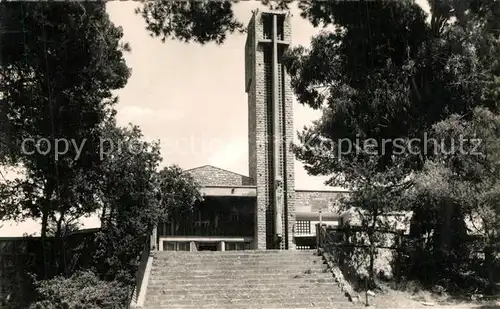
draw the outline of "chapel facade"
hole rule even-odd
[[[159,225],[153,234],[154,248],[161,251],[197,251],[210,250],[215,251],[264,249],[280,249],[284,250],[311,249],[315,246],[315,224],[321,222],[330,225],[337,225],[348,219],[348,214],[339,211],[339,199],[346,191],[315,191],[295,189],[294,178],[294,156],[291,145],[293,141],[294,128],[293,121],[293,94],[289,77],[282,63],[283,55],[291,42],[290,16],[284,12],[264,12],[254,11],[249,23],[245,51],[245,90],[248,96],[248,125],[249,167],[248,176],[239,174],[209,165],[187,170],[201,187],[204,200],[196,204],[193,210]]]

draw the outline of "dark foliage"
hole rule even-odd
[[[126,46],[121,45],[122,31],[111,23],[105,9],[104,3],[76,3],[2,2],[2,13],[14,22],[12,32],[2,34],[2,64],[0,68],[2,107],[7,123],[8,163],[22,163],[25,177],[2,183],[1,209],[5,209],[4,217],[13,219],[40,218],[42,222],[42,245],[51,221],[57,226],[56,239],[60,238],[61,227],[84,215],[91,213],[100,207],[94,197],[98,185],[100,160],[99,145],[101,126],[116,100],[111,91],[125,86],[130,73],[123,57]],[[69,145],[66,153],[57,157],[54,151],[56,139],[65,140]],[[49,140],[52,152],[33,151],[34,144],[42,139]],[[62,271],[59,267],[52,270],[47,259],[46,277]],[[75,145],[83,145],[80,154]],[[48,253],[44,250],[42,255],[47,257]]]
[[[147,25],[146,29],[153,36],[160,37],[163,42],[168,38],[189,42],[192,41],[204,44],[208,42],[213,42],[220,44],[224,42],[228,34],[237,31],[242,32],[244,28],[242,23],[236,21],[232,8],[233,5],[231,1],[175,1],[161,0],[163,1],[144,2],[142,7],[136,10],[144,19]]]
[[[78,309],[82,308],[93,309],[123,309],[127,308],[126,300],[129,292],[127,287],[120,283],[115,281],[113,282],[103,281],[94,273],[90,271],[84,271],[82,272],[77,272],[68,278],[58,277],[52,279],[37,282],[37,291],[40,296],[38,301],[30,306],[31,309]]]
[[[496,1],[428,1],[431,9],[429,21],[422,8],[413,1],[378,1],[301,1],[302,15],[314,25],[336,26],[334,30],[324,32],[313,38],[309,51],[302,47],[291,49],[286,60],[288,70],[292,76],[292,86],[300,102],[323,111],[322,117],[299,134],[300,144],[295,146],[295,152],[310,174],[331,176],[329,184],[353,188],[352,200],[345,206],[359,211],[361,216],[373,223],[388,210],[395,211],[413,210],[414,215],[413,236],[420,247],[412,257],[414,275],[421,279],[422,274],[438,280],[460,281],[471,264],[472,249],[467,239],[470,234],[465,221],[472,215],[481,213],[486,231],[498,231],[498,208],[493,207],[498,192],[496,184],[498,158],[491,149],[498,142],[496,115],[499,111],[500,68],[498,57],[500,51],[499,36],[500,3]],[[442,154],[443,149],[427,144],[427,137],[433,137],[447,146],[462,133],[471,138],[484,137],[489,147],[481,148],[479,157]],[[480,234],[488,245],[498,232]],[[402,188],[395,196],[388,188]],[[368,233],[374,226],[369,224],[364,227]],[[409,143],[415,137],[420,143]],[[474,129],[463,130],[468,126]]]

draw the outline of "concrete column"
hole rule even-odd
[[[263,249],[275,247],[276,236],[280,236],[280,247],[284,249],[291,249],[295,247],[291,230],[295,221],[294,168],[294,156],[290,146],[295,132],[293,128],[293,95],[288,74],[284,74],[284,90],[280,98],[282,84],[280,82],[279,47],[289,45],[291,36],[289,17],[283,25],[284,38],[279,41],[278,34],[283,13],[277,12],[254,12],[249,27],[246,48],[246,91],[248,95],[249,110],[249,174],[254,180],[257,187],[255,238],[251,246],[256,249]],[[270,22],[271,37],[264,37],[264,22]],[[268,133],[272,133],[274,142],[268,143]],[[271,74],[267,75],[265,68],[271,69]],[[283,115],[279,116],[283,104]],[[267,50],[272,54],[264,55]],[[283,162],[280,153],[284,153]],[[270,107],[271,112],[267,114]]]
[[[150,250],[153,251],[157,251],[158,249],[158,236],[157,238],[158,227],[159,226],[155,225],[152,232],[150,236]]]

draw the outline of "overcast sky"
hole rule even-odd
[[[207,44],[203,46],[194,43],[188,44],[176,41],[161,42],[160,38],[152,38],[145,29],[145,24],[141,17],[133,12],[140,3],[133,1],[115,1],[107,3],[108,11],[113,22],[124,29],[124,41],[130,43],[132,51],[126,55],[127,65],[132,68],[132,74],[125,88],[116,92],[120,99],[117,108],[119,125],[126,125],[130,122],[140,126],[147,140],[161,140],[163,165],[178,164],[183,170],[207,164],[248,175],[247,110],[247,96],[244,90],[244,47],[246,38],[244,34],[232,34],[223,45]],[[322,30],[313,28],[310,23],[300,17],[296,5],[292,5],[292,45],[309,46],[310,38]],[[296,189],[326,190],[333,188],[324,186],[325,177],[312,177],[307,175],[301,163],[295,162]],[[319,112],[303,106],[294,101],[294,118],[295,130],[299,130],[319,117]],[[22,224],[5,223],[0,230],[0,236],[20,236],[25,232],[30,234],[38,232],[40,226],[34,222],[26,222]],[[244,1],[234,5],[236,18],[245,23],[250,19],[252,9],[263,8],[258,1]],[[98,222],[96,218],[85,219],[85,227],[95,227]]]
[[[248,176],[248,144],[247,97],[244,87],[244,49],[246,36],[242,34],[231,35],[223,45],[209,44],[203,46],[195,43],[188,44],[176,41],[161,42],[160,38],[153,38],[145,31],[143,19],[134,13],[134,9],[139,4],[132,2],[108,2],[108,9],[113,21],[124,28],[124,40],[131,44],[132,52],[127,55],[127,62],[133,71],[126,87],[117,92],[120,98],[118,109],[118,118],[121,124],[131,122],[140,126],[148,139],[160,139],[164,164],[177,164],[186,169],[209,164],[243,174]],[[295,13],[292,19],[292,39],[294,45],[309,45],[310,37],[319,31]],[[323,184],[324,180],[308,177],[301,164],[296,162],[296,187],[306,189],[327,189]],[[295,103],[295,128],[298,129],[318,118],[320,113]],[[261,6],[258,1],[239,2],[234,6],[237,19],[245,23],[250,19],[252,10]]]

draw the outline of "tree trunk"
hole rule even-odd
[[[105,227],[106,221],[106,219],[107,207],[105,202],[102,209],[102,214],[100,219],[101,223],[101,227]]]
[[[374,239],[376,228],[376,224],[378,215],[379,215],[377,210],[375,209],[372,213],[372,220],[371,225],[369,229],[369,236],[368,234],[370,245],[370,255],[369,268],[370,284],[374,283],[375,279],[374,269],[375,249],[376,251],[375,244],[375,239]]]
[[[53,251],[55,254],[54,260],[58,263],[57,271],[59,275],[62,272],[67,273],[67,269],[66,268],[64,254],[65,256],[65,246],[63,245],[62,236],[63,236],[62,229],[62,224],[64,216],[64,212],[61,212],[59,220],[57,220],[57,225],[54,237],[54,243],[55,247]]]
[[[453,206],[451,201],[447,200],[446,202],[445,200],[443,219],[443,223],[441,233],[441,250],[444,252],[448,252],[449,250],[451,238],[451,233],[453,210]]]
[[[42,214],[41,231],[40,240],[42,252],[43,265],[44,269],[43,277],[44,279],[48,278],[49,274],[48,272],[46,242],[47,232],[48,226],[48,222],[52,196],[53,194],[54,188],[50,181],[48,181],[45,187],[44,198],[42,204]]]
[[[40,239],[42,252],[43,264],[44,270],[43,277],[44,279],[48,278],[48,272],[46,248],[46,237],[47,233],[48,217],[48,211],[49,213],[48,207],[45,204],[44,206],[42,210],[42,218],[41,235]],[[44,201],[44,204],[49,203],[46,201]]]
[[[488,288],[491,289],[491,293],[492,292],[495,285],[494,274],[494,259],[493,248],[490,244],[484,248],[485,258],[485,263],[487,268],[488,274]]]
[[[371,244],[370,247],[370,253],[369,270],[370,282],[372,283],[375,281],[374,266],[375,253],[375,249],[373,244]]]

